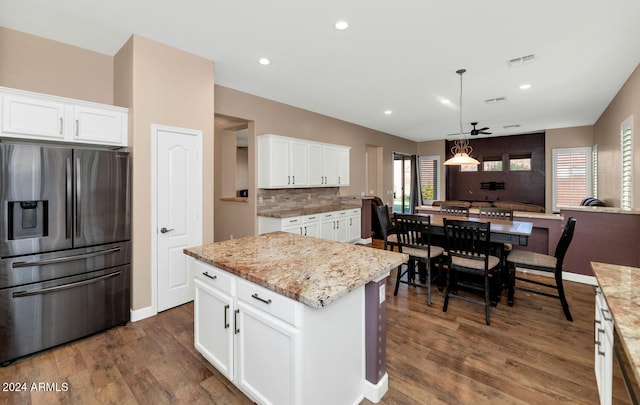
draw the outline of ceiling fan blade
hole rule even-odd
[[[480,131],[480,134],[488,134],[486,135],[491,134],[493,133],[490,132]]]
[[[485,131],[491,128],[487,127],[484,127],[484,128],[479,129],[479,131]]]
[[[446,135],[448,136],[465,135],[467,135],[471,133],[469,132],[458,133],[460,132],[456,133],[450,133]]]

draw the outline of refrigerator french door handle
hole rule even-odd
[[[66,198],[65,202],[66,206],[66,218],[65,222],[66,226],[66,238],[68,239],[72,237],[73,205],[72,200],[73,202],[73,188],[72,165],[71,158],[66,158]]]
[[[71,256],[61,257],[47,260],[26,262],[14,262],[12,265],[13,268],[29,267],[36,266],[41,266],[61,263],[101,256],[121,251],[121,247],[113,248],[101,251]]]
[[[13,293],[13,298],[24,297],[29,296],[46,294],[46,293],[58,291],[95,283],[112,277],[118,276],[123,272],[119,271],[107,275],[101,276],[86,280],[53,287],[43,289],[39,290],[29,291],[22,291]]]
[[[80,158],[76,157],[75,173],[75,177],[76,209],[76,213],[75,217],[76,225],[76,238],[80,238],[82,233],[81,224],[81,198],[82,184],[80,171],[81,169],[80,162]]]

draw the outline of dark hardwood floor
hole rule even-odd
[[[514,307],[508,307],[504,300],[491,310],[491,326],[485,325],[483,307],[458,300],[452,300],[446,313],[442,312],[442,293],[433,287],[431,308],[426,305],[426,288],[401,286],[397,297],[393,296],[395,269],[387,284],[387,369],[389,376],[389,390],[380,403],[385,404],[598,404],[598,396],[593,367],[593,341],[594,297],[593,286],[566,282],[567,296],[575,321],[567,322],[557,300],[516,291]],[[161,313],[154,317],[120,327],[21,359],[0,370],[0,383],[26,383],[28,391],[14,392],[0,391],[0,404],[248,404],[252,403],[200,356],[193,347],[193,307],[191,303]],[[60,392],[29,391],[33,382],[56,383]]]

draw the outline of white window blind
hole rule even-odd
[[[439,199],[438,193],[439,157],[435,156],[421,156],[419,160],[419,172],[422,204],[427,203]]]
[[[633,117],[631,116],[624,121],[621,125],[621,199],[620,203],[622,208],[629,209],[633,208],[633,153],[632,136],[633,132],[632,127]]]
[[[593,189],[592,196],[594,198],[598,198],[598,146],[594,145],[592,149],[592,191]]]
[[[554,149],[552,153],[553,161],[553,183],[552,187],[553,197],[553,212],[559,211],[559,206],[578,206],[584,198],[588,197],[592,190],[592,167],[591,162],[592,152],[590,147],[582,148],[568,148]]]

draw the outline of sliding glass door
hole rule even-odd
[[[410,213],[411,174],[411,155],[394,152],[394,171],[393,194],[393,212],[402,213]]]

